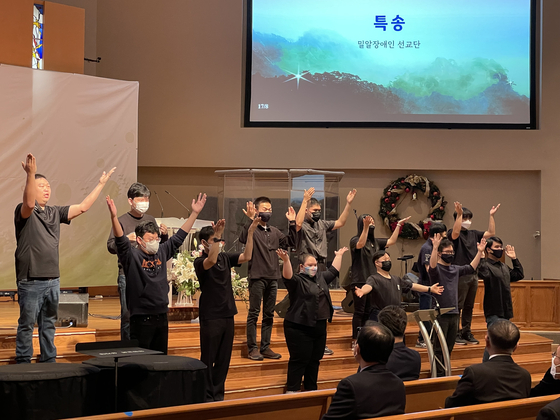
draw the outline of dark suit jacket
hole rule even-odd
[[[533,388],[530,393],[530,397],[546,396],[549,395],[560,394],[560,381],[553,378],[550,372],[550,368],[549,368],[542,379],[540,383]]]
[[[421,368],[421,357],[418,351],[409,348],[402,342],[396,343],[386,365],[387,369],[397,375],[401,380],[406,381],[415,380],[419,379],[419,376]]]
[[[446,399],[445,408],[456,407],[525,398],[529,397],[531,386],[531,376],[529,372],[515,363],[511,356],[497,356],[481,364],[476,364],[466,368],[461,379],[459,381],[454,394]]]
[[[358,373],[350,376],[340,381],[327,413],[323,416],[322,420],[342,420],[365,419],[400,414],[404,414],[406,399],[405,387],[401,379],[387,369],[384,364],[378,364],[369,367]]]
[[[539,412],[536,420],[560,420],[560,398],[559,398],[543,407]]]

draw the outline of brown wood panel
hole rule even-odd
[[[41,1],[25,0],[0,0],[0,63],[20,66],[31,67],[32,53],[32,40],[33,8],[33,3],[42,3]]]
[[[528,309],[530,313],[530,321],[532,326],[540,326],[540,325],[552,327],[557,326],[557,315],[558,287],[553,284],[547,286],[542,285],[538,287],[532,287],[530,291],[530,301]]]
[[[527,299],[530,299],[529,287],[511,287],[512,297],[514,318],[511,320],[514,322],[521,328],[527,326],[528,321],[527,304]]]
[[[83,74],[84,70],[85,15],[85,10],[80,8],[63,5],[45,1],[44,16],[44,69],[56,71]]]

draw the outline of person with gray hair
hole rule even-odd
[[[518,399],[529,397],[531,389],[531,376],[529,372],[515,363],[512,358],[512,354],[516,350],[520,335],[519,329],[510,320],[498,319],[489,326],[485,337],[486,349],[490,355],[488,361],[467,367],[458,383],[454,394],[446,399],[445,408],[449,408],[463,406]]]
[[[375,322],[369,323],[360,329],[354,349],[354,356],[360,367],[359,372],[340,381],[327,413],[323,416],[322,420],[343,420],[363,419],[401,414],[405,414],[406,394],[403,382],[393,373],[387,369],[386,364],[393,350],[394,338],[390,330],[382,324]]]

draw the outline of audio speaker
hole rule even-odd
[[[81,327],[88,327],[88,311],[89,293],[61,293],[59,298],[58,319],[56,325],[57,327],[70,325],[70,321],[72,322],[72,326]]]

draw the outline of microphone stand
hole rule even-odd
[[[164,210],[158,194],[157,191],[154,190],[154,192],[159,203],[161,208],[161,218],[165,217],[164,216]]]
[[[166,193],[169,195],[176,201],[185,209],[188,211],[188,215],[190,216],[191,211],[179,200],[172,194],[169,191],[165,190],[165,194]]]

